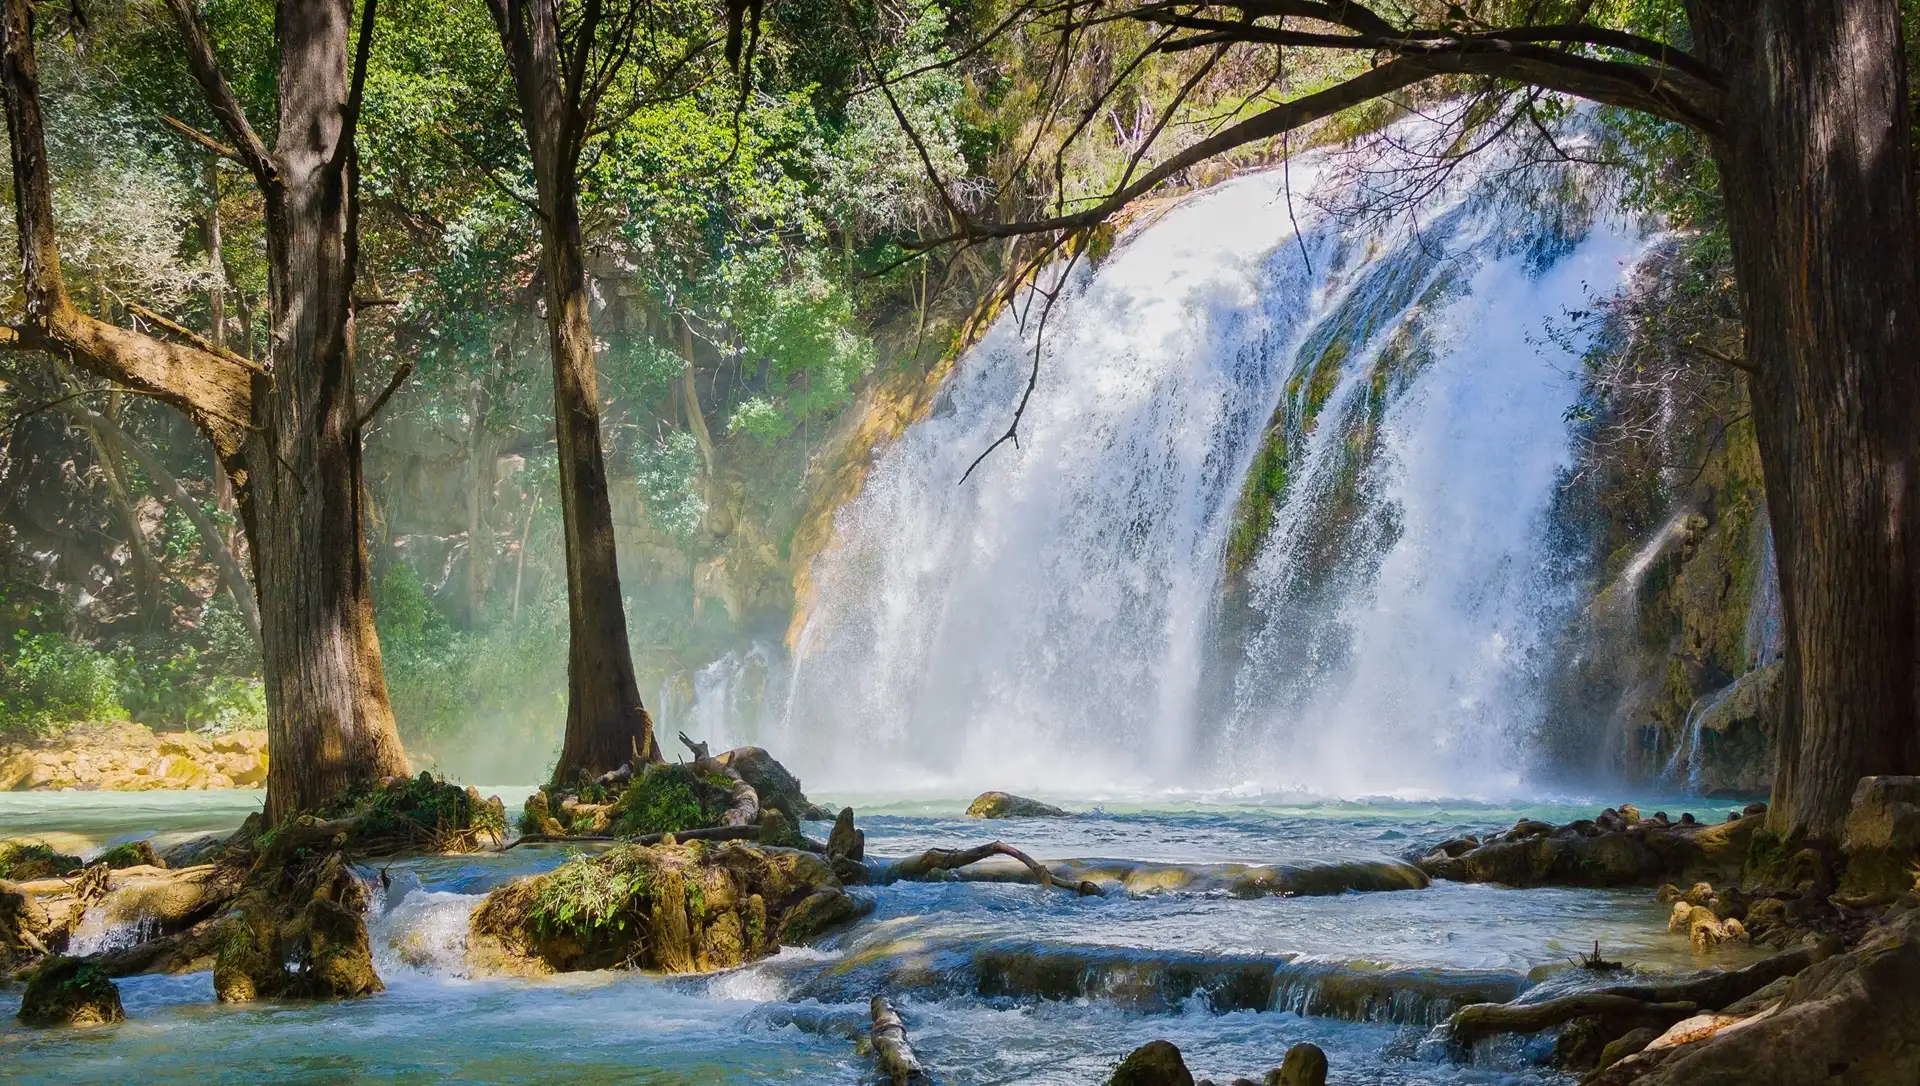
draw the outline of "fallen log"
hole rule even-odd
[[[922,881],[933,875],[962,868],[994,855],[1006,856],[1016,860],[1026,867],[1035,882],[1043,887],[1056,887],[1086,896],[1101,896],[1101,889],[1090,881],[1057,878],[1049,869],[1018,849],[997,840],[963,850],[933,849],[886,866],[880,874],[885,881]]]
[[[911,1047],[904,1024],[895,1010],[883,996],[872,996],[870,1039],[883,1079],[894,1086],[929,1086],[931,1079]]]
[[[1578,1018],[1598,1017],[1628,1028],[1616,1031],[1621,1033],[1640,1025],[1656,1025],[1664,1029],[1697,1013],[1699,1005],[1689,1002],[1657,1003],[1623,995],[1600,993],[1582,993],[1533,1003],[1475,1004],[1460,1009],[1449,1022],[1450,1035],[1457,1045],[1469,1046],[1484,1038],[1500,1034],[1532,1034],[1564,1024]]]

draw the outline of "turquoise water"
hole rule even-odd
[[[387,992],[352,1004],[218,1006],[207,974],[123,979],[127,1023],[83,1030],[28,1031],[11,1023],[19,989],[0,991],[0,1065],[8,1082],[301,1083],[868,1083],[872,1068],[852,1042],[865,1028],[867,998],[885,992],[899,1004],[920,1054],[943,1084],[1097,1084],[1129,1049],[1156,1037],[1179,1044],[1197,1077],[1260,1076],[1297,1040],[1315,1040],[1331,1054],[1334,1083],[1556,1083],[1569,1080],[1531,1064],[1540,1047],[1508,1046],[1460,1066],[1425,1043],[1432,1025],[1462,1001],[1509,997],[1558,972],[1597,938],[1608,955],[1653,972],[1743,963],[1751,952],[1698,960],[1646,891],[1520,890],[1438,883],[1430,890],[1242,900],[1206,893],[1084,899],[1027,886],[953,883],[873,887],[874,915],[822,944],[711,977],[670,979],[606,971],[536,981],[470,976],[462,956],[467,915],[490,887],[561,862],[563,850],[526,847],[502,855],[424,858],[390,864],[391,888],[375,902],[369,926]],[[889,856],[1000,837],[1040,857],[1276,862],[1397,857],[1456,834],[1503,828],[1521,814],[1562,819],[1594,808],[1368,802],[1286,806],[1174,798],[1049,820],[988,823],[961,818],[959,800],[835,798],[854,804],[873,854]],[[174,834],[229,828],[258,803],[258,793],[74,794],[0,796],[0,836],[54,830],[107,843],[147,828]],[[1668,805],[1722,818],[1718,807]]]

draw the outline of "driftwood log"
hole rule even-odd
[[[870,1039],[882,1079],[893,1086],[929,1086],[931,1078],[919,1061],[910,1044],[904,1023],[885,997],[876,995],[871,1000],[871,1020]]]
[[[1058,878],[1045,866],[1018,849],[996,840],[966,850],[932,849],[885,867],[881,876],[887,881],[921,881],[938,874],[956,870],[995,855],[1007,856],[1016,860],[1028,869],[1035,883],[1044,887],[1055,887],[1087,896],[1101,896],[1100,888],[1090,881]]]
[[[576,844],[585,843],[657,845],[670,836],[678,842],[705,841],[757,840],[763,832],[759,826],[723,825],[666,833],[657,833],[625,838],[606,835],[532,834],[522,835],[497,850],[503,852],[525,844]],[[802,837],[803,846],[807,851],[824,855],[827,847],[816,841]]]
[[[1834,955],[1840,948],[1837,940],[1785,952],[1737,970],[1706,973],[1680,980],[1616,986],[1532,1003],[1476,1004],[1461,1008],[1448,1023],[1455,1043],[1468,1046],[1483,1038],[1503,1033],[1536,1033],[1585,1017],[1599,1017],[1624,1030],[1647,1025],[1663,1029],[1702,1012],[1724,1009],[1781,978],[1795,974]]]
[[[760,803],[758,793],[733,767],[711,756],[707,743],[694,741],[681,732],[678,739],[696,756],[693,765],[696,772],[707,775],[718,775],[733,781],[729,809],[722,815],[719,823],[721,827],[753,826],[759,821]]]

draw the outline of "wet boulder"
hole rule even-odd
[[[1068,817],[1069,811],[1035,800],[998,791],[989,791],[982,794],[972,801],[966,812],[969,817],[990,819],[1005,818]]]
[[[1611,808],[1592,821],[1583,820],[1556,828],[1525,819],[1505,834],[1491,836],[1476,847],[1460,850],[1457,842],[1447,842],[1418,857],[1417,866],[1432,878],[1511,885],[1613,886],[1656,883],[1664,879],[1737,876],[1753,838],[1764,819],[1755,815],[1711,826],[1694,821],[1671,822],[1644,818],[1629,804],[1616,811]]]
[[[1194,1080],[1184,1063],[1179,1049],[1169,1041],[1154,1040],[1134,1050],[1116,1067],[1106,1086],[1193,1086]]]
[[[699,973],[728,968],[772,954],[783,944],[805,942],[864,914],[872,905],[849,894],[824,859],[803,851],[763,847],[735,841],[674,843],[670,839],[654,846],[628,845],[591,857],[578,857],[546,874],[519,880],[493,891],[471,917],[468,956],[482,970],[513,973],[563,972],[624,966],[667,973]]]
[[[1282,1066],[1267,1075],[1263,1086],[1326,1086],[1328,1074],[1328,1060],[1323,1050],[1308,1041],[1291,1046],[1285,1056]]]
[[[93,863],[102,863],[115,870],[136,867],[166,868],[167,864],[149,840],[139,840],[118,845],[108,849],[95,859]]]
[[[29,982],[17,1017],[25,1025],[43,1027],[74,1025],[97,1025],[123,1021],[125,1016],[118,990],[106,973],[89,960],[70,957],[56,957],[39,966]]]
[[[796,826],[803,821],[820,821],[832,819],[832,813],[810,802],[802,790],[800,781],[763,748],[750,746],[732,749],[715,756],[714,761],[736,773],[758,793],[760,806],[781,811]]]

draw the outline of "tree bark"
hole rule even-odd
[[[349,43],[354,11],[351,0],[281,0],[276,15],[279,62],[278,142],[270,160],[268,255],[273,330],[271,381],[255,381],[254,435],[246,450],[250,477],[238,485],[262,602],[263,668],[268,698],[270,759],[266,814],[271,823],[290,811],[314,807],[352,781],[408,772],[387,696],[371,601],[369,569],[363,538],[361,445],[355,389],[354,317],[350,300],[357,266],[357,173],[350,119]],[[362,30],[362,49],[373,27],[369,18]]]
[[[1920,515],[1920,378],[1920,227],[1917,223],[1905,63],[1898,0],[1690,0],[1690,16],[1705,58],[1728,74],[1730,110],[1715,146],[1745,318],[1753,411],[1777,547],[1786,636],[1786,715],[1779,736],[1768,828],[1813,842],[1837,843],[1852,793],[1862,775],[1920,772],[1920,689],[1916,689],[1916,515]]]
[[[602,446],[593,339],[578,200],[580,152],[587,128],[578,85],[570,87],[562,67],[564,47],[553,0],[489,0],[518,92],[538,190],[545,303],[554,370],[554,401],[569,605],[569,706],[563,747],[553,775],[556,783],[595,777],[633,759],[661,761],[650,718],[641,701],[633,667],[619,579],[609,491]],[[575,28],[574,54],[588,56],[599,6]]]
[[[407,766],[387,704],[360,530],[360,447],[354,398],[351,293],[356,261],[356,203],[353,139],[359,104],[358,81],[347,74],[352,0],[281,0],[276,13],[280,145],[269,154],[221,73],[193,0],[170,0],[193,75],[265,198],[274,319],[270,374],[228,351],[175,344],[91,318],[72,306],[61,273],[40,104],[31,0],[6,0],[0,23],[0,82],[7,114],[25,302],[21,326],[0,331],[0,346],[57,352],[85,369],[178,407],[208,435],[234,483],[263,607],[262,642],[271,754],[266,815],[270,821],[325,800],[349,781],[406,772]],[[363,72],[375,7],[366,0],[355,72]]]

